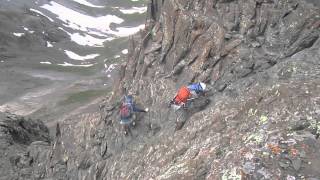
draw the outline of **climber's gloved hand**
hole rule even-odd
[[[170,108],[173,103],[174,105],[174,100],[171,100],[168,104],[168,108]]]

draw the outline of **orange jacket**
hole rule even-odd
[[[185,86],[184,86],[179,89],[177,94],[174,99],[175,103],[176,104],[181,105],[179,104],[186,103],[189,98],[190,98],[191,94],[189,89]]]

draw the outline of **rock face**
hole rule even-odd
[[[47,157],[43,157],[43,153],[37,151],[37,147],[49,147],[50,143],[49,132],[48,128],[40,121],[36,121],[17,116],[7,113],[0,113],[0,147],[1,155],[0,160],[0,179],[34,179],[39,173],[32,167],[37,165],[33,164],[40,159],[47,159]]]
[[[100,112],[77,114],[58,126],[54,146],[46,151],[50,158],[41,164],[40,159],[34,161],[37,170],[43,172],[40,178],[56,179],[224,179],[320,179],[320,150],[320,96],[320,11],[318,1],[305,0],[180,0],[152,0],[149,5],[147,25],[146,30],[130,38],[128,60],[119,70],[119,79],[115,85],[113,95],[106,98],[100,107]],[[175,130],[176,112],[167,108],[167,104],[181,85],[202,80],[213,87],[202,101],[210,103],[203,107],[185,111],[185,121],[180,130]],[[147,114],[138,114],[137,126],[131,129],[131,136],[125,137],[118,122],[118,101],[126,91],[134,95],[141,106],[148,106],[151,111]]]

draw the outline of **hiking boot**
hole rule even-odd
[[[177,131],[181,129],[182,129],[182,128],[185,123],[186,122],[182,122],[176,121],[176,124],[175,131]]]

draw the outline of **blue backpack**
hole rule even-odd
[[[195,91],[197,94],[203,91],[202,87],[201,87],[200,83],[193,83],[195,84],[188,85],[188,89],[191,91]]]

